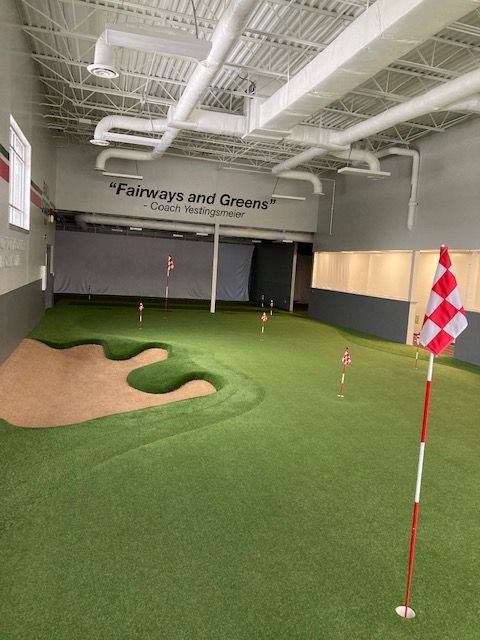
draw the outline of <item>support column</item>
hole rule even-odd
[[[217,282],[218,264],[219,235],[220,225],[217,223],[215,223],[214,232],[213,260],[212,267],[212,278],[211,299],[210,312],[215,314],[216,306]]]
[[[293,312],[294,304],[294,299],[296,279],[297,264],[298,244],[296,241],[294,244],[294,248],[292,260],[291,284],[290,293],[289,312]]]
[[[407,326],[406,337],[406,344],[412,344],[413,335],[415,326],[415,321],[417,302],[413,300],[413,294],[415,282],[417,252],[413,250],[411,256],[410,270],[408,290],[408,300],[409,306]]]

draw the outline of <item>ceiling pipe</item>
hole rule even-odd
[[[151,152],[145,152],[128,149],[121,149],[113,148],[111,149],[105,149],[99,153],[96,159],[95,170],[100,171],[105,171],[106,162],[112,158],[140,161],[151,159]]]
[[[391,127],[431,112],[450,110],[449,106],[474,94],[480,90],[480,69],[476,69],[460,77],[440,85],[423,94],[361,122],[345,130],[331,133],[329,137],[329,141],[338,145],[347,145],[379,133]],[[272,171],[276,174],[281,171],[294,168],[308,160],[318,156],[327,154],[328,150],[319,143],[318,147],[299,154],[273,167]]]
[[[410,195],[408,204],[407,227],[409,231],[413,230],[415,223],[418,204],[418,189],[419,181],[420,155],[418,151],[414,149],[408,149],[397,147],[391,147],[381,151],[376,154],[377,158],[382,158],[388,155],[394,155],[412,157],[412,167],[410,184],[411,186]]]
[[[82,228],[89,224],[113,225],[123,227],[135,226],[144,229],[191,233],[204,233],[214,235],[215,224],[192,224],[174,221],[145,219],[136,217],[123,217],[90,213],[75,215],[75,221]],[[236,237],[243,238],[301,242],[312,243],[314,234],[306,232],[278,231],[263,229],[227,226],[220,226],[220,235],[226,237]]]
[[[355,149],[350,149],[347,151],[338,151],[330,152],[330,155],[356,163],[367,164],[371,172],[381,172],[380,163],[377,156],[367,150]]]
[[[168,123],[167,119],[149,119],[125,116],[110,115],[101,119],[96,126],[94,134],[94,138],[90,140],[90,143],[101,146],[108,146],[108,136],[111,129],[121,129],[149,133],[154,133],[163,132],[168,128]]]
[[[450,111],[467,112],[480,113],[480,94],[475,94],[463,100],[460,100],[452,104],[449,104],[447,108],[449,112]]]
[[[212,46],[209,54],[205,61],[199,63],[194,73],[185,88],[174,110],[172,119],[178,122],[187,122],[202,99],[218,72],[226,61],[241,35],[252,12],[258,4],[255,0],[232,0],[220,18],[218,22],[212,37]],[[142,154],[140,158],[137,154],[134,159],[151,160],[161,157],[171,145],[181,129],[168,126],[161,140],[156,144],[151,152],[136,152]],[[107,158],[115,157],[128,158],[124,150],[118,150]],[[106,155],[99,162],[104,166]],[[99,163],[97,158],[97,169]]]
[[[276,174],[278,178],[285,178],[290,179],[310,182],[313,186],[313,195],[324,195],[322,183],[319,178],[315,175],[306,171],[286,171]]]

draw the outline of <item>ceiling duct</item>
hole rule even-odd
[[[174,221],[146,219],[134,217],[123,217],[108,215],[102,215],[89,213],[75,215],[75,221],[84,230],[88,228],[87,224],[95,224],[121,227],[140,226],[144,229],[191,233],[195,233],[199,235],[213,235],[215,230],[215,224],[192,224]],[[229,237],[272,240],[313,243],[313,233],[251,228],[227,226],[220,226],[220,236]]]
[[[94,75],[106,79],[113,79],[119,75],[115,62],[115,47],[122,47],[131,49],[199,60],[204,60],[208,55],[212,46],[209,41],[198,39],[179,29],[157,28],[153,30],[124,24],[120,25],[108,25],[98,39],[95,48],[94,63],[87,66],[88,71]]]
[[[308,117],[316,113],[337,99],[341,98],[391,63],[407,53],[445,27],[478,7],[476,0],[450,0],[443,2],[436,0],[379,0],[368,8],[307,65],[270,97],[257,105],[258,115],[251,119],[257,126],[250,132],[255,135],[262,129],[288,131]]]

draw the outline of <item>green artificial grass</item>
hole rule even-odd
[[[162,308],[147,304],[142,329],[138,329],[136,301],[96,301],[90,304],[64,299],[48,312],[31,336],[59,349],[82,343],[102,344],[108,358],[127,358],[150,346],[169,348],[169,360],[131,371],[128,382],[148,392],[167,391],[197,376],[210,380],[219,391],[213,395],[57,428],[21,429],[0,421],[1,479],[1,560],[0,637],[4,640],[196,640],[318,640],[470,640],[478,637],[480,567],[478,550],[480,470],[478,368],[455,366],[446,358],[435,364],[411,603],[418,617],[408,622],[399,618],[393,608],[403,603],[427,358],[422,354],[419,371],[414,370],[414,350],[277,311],[260,340],[260,310],[240,305],[222,305],[214,316],[200,305],[175,304],[164,321]],[[347,375],[344,401],[337,398],[343,348],[348,344],[353,359]]]

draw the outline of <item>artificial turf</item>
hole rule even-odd
[[[142,330],[138,329],[136,304],[92,302],[64,299],[51,310],[30,336],[59,348],[85,343],[102,343],[109,358],[126,358],[150,346],[168,346],[170,360],[130,372],[129,383],[148,392],[166,391],[192,378],[205,377],[219,389],[215,395],[57,428],[24,430],[0,421],[1,475],[1,556],[0,639],[5,640],[180,640],[324,639],[329,640],[467,640],[479,637],[479,531],[480,519],[479,370],[440,359],[435,366],[411,603],[418,617],[405,622],[395,614],[394,607],[403,603],[427,357],[423,356],[416,372],[413,348],[377,340],[286,313],[275,313],[261,341],[259,310],[225,305],[214,315],[196,305],[174,307],[165,321],[161,308],[146,307]],[[341,356],[347,343],[352,354],[343,401],[337,398]]]

